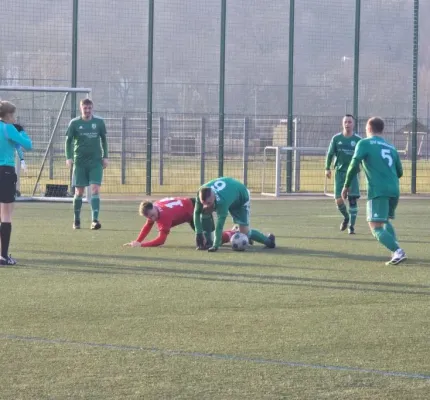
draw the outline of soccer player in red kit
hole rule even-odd
[[[147,218],[147,220],[140,232],[136,240],[129,243],[124,244],[124,246],[131,247],[156,247],[164,244],[171,229],[176,226],[185,223],[190,224],[191,228],[195,230],[193,219],[195,200],[194,198],[177,197],[173,197],[156,201],[153,203],[149,201],[145,201],[140,204],[139,210],[139,214]],[[207,248],[212,247],[212,233],[215,228],[212,213],[202,214],[202,224]],[[150,241],[143,242],[151,230],[156,222],[159,233],[157,237]],[[236,232],[232,231],[223,232],[222,239],[223,244],[229,242],[231,237]]]

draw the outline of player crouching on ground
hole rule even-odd
[[[246,186],[238,180],[227,177],[221,177],[208,182],[200,188],[194,210],[194,222],[196,229],[196,239],[197,249],[205,251],[203,229],[201,222],[201,215],[207,210],[214,210],[217,214],[217,221],[214,238],[213,246],[206,250],[213,252],[217,251],[222,242],[222,233],[227,215],[230,213],[235,224],[239,225],[239,231],[248,236],[249,239],[263,244],[269,248],[275,248],[275,237],[272,233],[267,236],[257,230],[249,228],[250,214],[250,193]]]
[[[138,238],[134,241],[123,245],[127,247],[155,247],[163,245],[165,243],[171,228],[184,223],[188,223],[194,231],[195,229],[193,218],[195,199],[189,198],[178,197],[176,198],[166,198],[155,202],[145,201],[140,204],[139,210],[139,214],[147,218],[146,222],[139,234]],[[212,212],[201,215],[201,224],[203,231],[205,248],[210,248],[212,245],[212,233],[215,227]],[[158,236],[154,239],[150,241],[142,242],[147,236],[156,222],[159,231]],[[223,243],[228,243],[235,231],[225,231],[222,236]]]
[[[384,122],[381,118],[373,117],[368,120],[366,127],[367,138],[360,140],[355,148],[354,155],[348,169],[342,193],[343,198],[347,197],[351,188],[351,184],[361,163],[366,176],[368,192],[367,211],[367,220],[373,236],[384,246],[392,252],[392,259],[385,264],[394,265],[398,264],[407,258],[405,252],[400,248],[393,225],[390,223],[390,219],[394,219],[400,193],[399,188],[399,179],[403,174],[403,168],[396,148],[383,138]]]

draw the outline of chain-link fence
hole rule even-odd
[[[195,192],[201,183],[218,175],[222,164],[223,174],[243,179],[254,192],[262,191],[262,174],[275,174],[275,161],[269,156],[265,164],[263,154],[266,147],[288,145],[325,149],[332,135],[341,130],[341,117],[348,112],[358,117],[357,130],[363,135],[365,119],[373,114],[385,118],[387,137],[401,152],[406,172],[401,185],[404,192],[430,192],[430,115],[430,28],[424,17],[430,14],[430,3],[411,0],[332,0],[324,2],[316,0],[230,1],[220,0],[108,0],[55,0],[16,0],[2,5],[5,17],[0,25],[0,86],[74,86],[91,88],[97,114],[105,118],[108,130],[111,163],[105,174],[104,191],[115,194]],[[32,192],[61,102],[61,96],[52,93],[7,91],[0,94],[18,105],[20,119],[28,128],[36,144],[36,150],[28,155],[29,171],[22,181],[22,192]],[[301,174],[300,187],[286,187],[287,191],[323,192],[324,188],[323,168],[324,150],[294,154],[294,172],[283,165],[281,174]],[[40,191],[46,183],[69,183],[70,175],[64,165],[64,130],[74,110],[69,101],[62,116],[41,176]],[[414,52],[414,41],[418,38],[418,52]],[[149,133],[148,117],[153,123]]]

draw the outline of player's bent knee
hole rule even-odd
[[[370,228],[372,231],[372,232],[376,229],[384,228],[383,227],[385,223],[386,222],[373,221],[369,221],[368,223]]]
[[[343,205],[344,203],[343,199],[341,198],[336,198],[335,201],[336,205],[339,206]]]
[[[241,225],[239,225],[239,231],[244,234],[247,235],[248,235],[249,231],[249,226]]]
[[[91,191],[92,195],[98,195],[100,191],[100,185],[96,184],[92,184],[91,187]]]
[[[1,206],[1,222],[6,223],[11,223],[12,221],[12,217],[14,205],[13,203],[2,203]]]
[[[349,206],[352,208],[356,208],[357,206],[357,197],[353,196],[349,196],[348,198]]]
[[[79,197],[83,197],[84,192],[84,188],[82,187],[75,187],[75,195],[77,195]]]

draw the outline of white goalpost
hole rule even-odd
[[[17,188],[19,195],[16,200],[25,201],[53,201],[68,202],[72,201],[72,190],[74,183],[74,178],[65,164],[64,148],[65,130],[70,119],[70,115],[64,115],[71,93],[83,94],[90,99],[92,88],[52,87],[24,86],[0,86],[0,99],[9,100],[16,104],[18,122],[23,125],[33,142],[33,151],[24,153],[25,162],[27,166],[26,171],[22,171],[20,162],[17,157],[16,170],[18,177]],[[87,187],[85,201],[90,200],[91,192]],[[59,134],[61,128],[63,135]],[[53,93],[57,95],[53,99]]]
[[[332,178],[328,180],[325,176],[325,159],[327,149],[322,147],[302,147],[266,146],[263,155],[262,180],[262,187],[261,194],[265,196],[279,197],[283,196],[300,195],[323,195],[329,197],[334,198],[334,193],[333,189],[335,176],[335,172],[332,168]],[[291,192],[287,192],[286,182],[287,180],[287,157],[291,158],[292,165],[291,172]],[[359,173],[360,187],[363,194],[367,191],[367,185],[364,178],[364,174]]]
[[[324,177],[324,162],[327,149],[320,147],[311,147],[265,146],[263,154],[262,179],[262,187],[261,194],[265,196],[270,196],[277,197],[291,195],[302,195],[323,194],[332,198],[331,186],[333,185]],[[286,184],[287,178],[287,158],[290,157],[292,165],[291,172],[291,184],[292,188],[291,192],[287,192]]]

